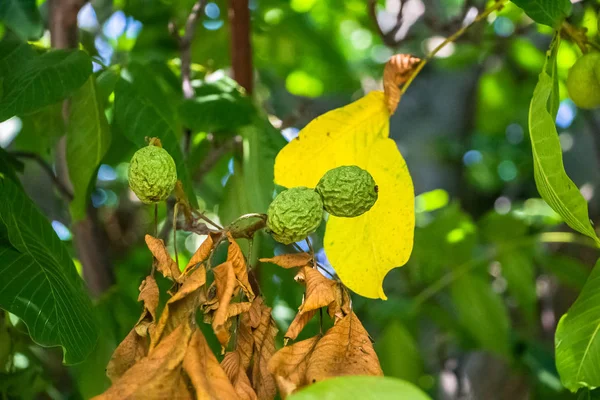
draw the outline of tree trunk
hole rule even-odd
[[[72,227],[74,244],[77,254],[82,265],[83,275],[92,296],[97,297],[107,290],[112,284],[114,280],[110,263],[106,250],[106,239],[97,222],[96,211],[93,207],[89,207],[87,215],[83,220],[73,223]],[[84,2],[83,0],[50,0],[50,21],[51,43],[53,48],[78,48],[78,38],[77,15]],[[66,139],[64,135],[56,145],[55,154],[55,161],[58,178],[72,193],[72,186],[70,181],[66,159]],[[63,116],[68,124],[69,107],[68,100],[63,103]]]

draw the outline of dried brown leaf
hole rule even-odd
[[[327,331],[323,337],[317,344],[309,361],[306,376],[308,382],[314,382],[333,377],[347,375],[383,375],[377,356],[374,350],[368,334],[355,314],[351,313]]]
[[[328,307],[328,314],[334,321],[336,323],[347,315],[351,313],[350,298],[347,290],[343,287],[341,283],[337,283],[334,287],[335,299]]]
[[[290,346],[285,347],[276,352],[270,360],[268,364],[269,372],[275,377],[282,399],[289,395],[298,388],[300,388],[310,383],[306,379],[306,373],[309,360],[321,336],[317,336],[312,338],[298,342]]]
[[[276,351],[275,344],[275,340],[278,330],[271,315],[271,309],[263,304],[262,308],[260,324],[253,332],[254,342],[254,359],[252,375],[252,384],[260,400],[274,399],[276,393],[276,386],[274,378],[268,370],[268,362]]]
[[[405,83],[413,72],[417,65],[421,61],[420,59],[407,54],[398,54],[393,56],[392,56],[385,66],[384,71],[383,83],[387,107],[391,115],[393,115],[401,98],[401,91],[399,86]]]
[[[183,362],[183,368],[189,379],[195,391],[197,399],[213,399],[234,400],[239,398],[227,375],[223,370],[207,343],[205,338],[199,330],[195,330],[191,340]]]
[[[166,336],[185,321],[193,321],[195,318],[195,312],[201,302],[205,300],[204,287],[206,280],[206,269],[202,266],[192,272],[185,280],[183,284],[175,294],[168,300],[166,305],[158,322],[156,329],[152,338],[151,349],[157,346],[162,337]]]
[[[231,235],[228,231],[227,235],[229,243],[227,261],[231,262],[237,279],[244,292],[251,302],[255,297],[250,285],[248,278],[248,274],[246,262],[243,252]]]
[[[140,293],[137,300],[143,302],[144,308],[138,321],[134,327],[115,350],[107,366],[106,372],[108,377],[114,383],[119,378],[132,366],[139,360],[147,355],[149,344],[148,334],[151,334],[155,326],[156,314],[156,309],[158,305],[159,295],[159,290],[155,280],[152,276],[148,276],[139,287]]]
[[[184,275],[191,269],[198,264],[207,260],[211,252],[214,245],[214,241],[211,235],[208,235],[204,241],[199,247],[193,255],[187,265],[183,273]]]
[[[181,324],[164,339],[147,357],[143,358],[130,368],[104,393],[93,399],[100,400],[145,399],[153,400],[158,399],[187,399],[191,397],[183,382],[181,371],[182,364],[192,332],[190,324]]]
[[[255,298],[250,309],[248,313],[249,315],[249,323],[252,328],[255,329],[260,325],[262,315],[262,311],[264,304],[264,299],[260,296]]]
[[[229,305],[235,289],[237,281],[232,262],[231,261],[227,261],[212,269],[213,271],[215,281],[217,297],[219,302],[219,306],[215,312],[212,323],[213,330],[222,346],[224,350],[230,339],[229,324],[227,324],[228,318],[228,313]]]
[[[250,319],[249,314],[241,314],[239,326],[237,330],[237,345],[236,350],[239,352],[240,356],[241,363],[245,371],[249,366],[253,355],[254,347],[254,339],[251,326],[250,325]]]
[[[157,262],[157,269],[166,277],[175,281],[180,277],[180,271],[176,262],[172,259],[167,250],[163,241],[163,240],[155,238],[153,236],[146,234],[145,239],[147,245]]]
[[[318,309],[327,306],[335,300],[335,294],[334,287],[336,286],[336,282],[325,277],[315,269],[310,267],[304,267],[298,275],[298,278],[304,280],[306,287],[305,299],[299,310],[304,313],[305,312]]]
[[[237,394],[241,400],[257,400],[258,398],[256,393],[253,389],[245,369],[241,362],[241,357],[239,351],[234,351],[226,354],[221,364],[221,366],[229,378]]]
[[[140,294],[139,292],[138,300],[144,303],[144,309],[138,321],[135,326],[135,329],[139,336],[143,336],[150,332],[151,326],[153,327],[156,320],[156,312],[159,301],[159,290],[155,279],[151,276],[147,276],[145,280],[141,284],[139,288]]]
[[[312,318],[316,314],[317,310],[312,310],[302,313],[303,312],[298,312],[289,327],[284,336],[287,339],[295,340],[300,333],[307,324]]]
[[[129,333],[123,341],[118,346],[113,353],[106,369],[106,374],[113,384],[128,370],[140,360],[147,355],[149,343],[147,336],[139,336],[134,327]]]
[[[248,312],[251,307],[252,303],[248,302],[242,302],[240,303],[233,303],[229,304],[227,315],[228,315],[228,319],[238,315],[242,313]]]
[[[303,252],[305,253],[298,253],[286,254],[277,256],[270,258],[262,258],[258,261],[265,263],[271,263],[287,269],[297,267],[303,267],[308,265],[312,262],[312,258],[310,254]]]

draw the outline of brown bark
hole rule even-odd
[[[73,224],[72,228],[74,245],[82,266],[83,276],[93,297],[97,297],[108,289],[113,282],[112,270],[106,250],[107,241],[103,232],[98,226],[95,209],[90,206],[86,218]],[[51,43],[53,48],[78,48],[78,39],[77,15],[85,0],[49,0]],[[66,137],[63,136],[56,145],[55,154],[55,160],[58,179],[72,194],[72,186],[70,181],[66,159]],[[68,120],[68,102],[64,101],[63,114]]]
[[[250,38],[251,31],[250,18],[250,13],[248,0],[229,0],[229,20],[231,28],[231,50],[233,77],[250,95],[253,90],[253,79],[252,52]]]

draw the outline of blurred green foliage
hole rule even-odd
[[[49,1],[1,1],[0,7],[0,185],[30,196],[45,215],[37,222],[44,232],[54,228],[66,260],[56,270],[72,278],[83,261],[71,236],[75,228],[66,200],[53,187],[40,161],[59,171],[57,145],[65,133],[62,102],[94,74],[95,94],[113,140],[101,160],[82,156],[76,163],[92,171],[87,205],[97,222],[111,267],[112,286],[93,301],[93,310],[67,319],[93,318],[99,340],[80,354],[79,365],[63,367],[59,349],[39,347],[38,343],[57,344],[35,335],[29,319],[32,308],[13,306],[14,292],[0,292],[0,321],[0,393],[3,398],[91,398],[111,385],[104,372],[112,352],[139,318],[138,287],[153,262],[142,237],[154,229],[154,209],[142,206],[127,188],[127,162],[146,137],[157,136],[173,156],[189,200],[212,219],[225,226],[246,213],[265,212],[274,194],[273,163],[277,153],[311,118],[379,88],[384,64],[393,53],[409,52],[421,57],[464,24],[472,7],[482,11],[486,1],[405,2],[402,19],[397,19],[399,1],[273,0],[251,1],[253,65],[256,87],[251,97],[228,76],[231,65],[230,30],[226,0],[209,1],[199,19],[191,48],[193,98],[182,98],[180,48],[168,24],[180,32],[195,1],[92,0],[78,14],[80,50],[49,51]],[[478,25],[428,64],[408,91],[392,121],[391,137],[397,141],[415,178],[417,223],[413,254],[407,266],[391,272],[384,282],[389,301],[372,301],[353,295],[353,307],[373,339],[385,374],[408,381],[435,398],[514,398],[551,399],[594,398],[598,393],[584,389],[573,395],[562,384],[555,365],[553,336],[557,321],[583,288],[598,253],[584,236],[568,232],[560,216],[541,199],[536,189],[529,128],[529,106],[552,39],[552,26],[570,12],[569,24],[587,28],[587,36],[598,47],[598,2],[574,2],[550,0],[510,3]],[[582,50],[567,37],[556,48],[556,132],[568,172],[589,208],[592,221],[599,221],[598,175],[587,173],[598,168],[598,113],[579,111],[569,99],[563,81]],[[302,298],[304,288],[293,281],[294,273],[256,259],[291,251],[260,232],[253,242],[251,258],[264,296],[281,331],[287,329]],[[7,254],[18,257],[11,227],[30,224],[31,214],[3,212],[0,216],[0,274],[11,266]],[[176,236],[180,264],[184,265],[204,237],[182,229]],[[173,203],[158,207],[158,232],[169,238]],[[320,229],[311,239],[320,261],[327,266]],[[311,321],[299,339],[319,333],[318,320]],[[22,285],[38,307],[44,302],[24,280]],[[504,390],[512,385],[508,375],[522,383],[519,394]],[[483,357],[491,362],[474,372],[467,367]],[[219,345],[209,328],[203,332],[217,354]],[[540,16],[535,4],[551,5],[554,12]],[[452,381],[482,382],[469,388],[452,386]],[[162,278],[158,283],[164,295],[171,284]],[[22,264],[14,265],[12,275],[4,283],[20,273]],[[80,141],[91,144],[94,128]],[[0,210],[7,208],[8,198],[2,196]],[[86,307],[73,296],[72,307]],[[248,256],[249,241],[239,240]],[[8,224],[6,214],[17,218]],[[477,397],[490,392],[497,397]],[[167,246],[174,253],[172,237]],[[215,262],[225,257],[217,252]]]

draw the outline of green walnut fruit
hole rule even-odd
[[[177,175],[175,163],[173,159],[167,151],[161,147],[153,145],[151,141],[151,144],[137,151],[132,157],[129,168],[129,186],[141,201],[146,204],[152,204],[166,199],[174,189],[177,179]]]
[[[343,217],[355,217],[361,215],[369,210],[376,203],[378,196],[378,187],[370,173],[359,167],[354,165],[352,166],[343,166],[327,171],[316,186],[316,191],[321,197],[326,211],[334,216]]]
[[[274,239],[283,244],[290,244],[305,239],[308,235],[316,230],[321,222],[323,214],[323,204],[321,198],[314,190],[304,187],[293,187],[278,194],[270,205],[267,212],[267,224]]]
[[[566,83],[568,91],[570,97],[577,106],[581,108],[588,109],[595,108],[600,106],[600,53],[588,53],[579,58],[569,71]]]

